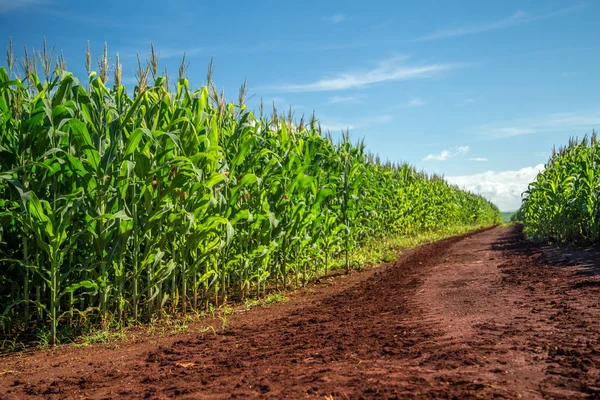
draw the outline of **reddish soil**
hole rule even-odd
[[[32,396],[47,398],[219,398],[411,398],[600,398],[600,260],[595,250],[572,252],[537,247],[523,242],[518,228],[498,228],[441,241],[402,253],[396,261],[371,270],[327,280],[292,294],[288,302],[229,315],[226,329],[202,333],[198,329],[179,335],[118,344],[77,348],[71,346],[0,358],[0,398],[14,399]]]

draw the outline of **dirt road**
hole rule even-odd
[[[250,397],[283,398],[469,398],[600,398],[600,253],[593,249],[570,254],[524,244],[517,228],[499,228],[439,242],[402,253],[397,261],[371,270],[335,278],[292,294],[287,302],[228,316],[226,329],[217,333],[190,331],[185,334],[111,346],[71,347],[0,359],[0,398],[17,399],[28,395],[49,398],[246,398]]]

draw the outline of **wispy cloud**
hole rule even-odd
[[[4,14],[18,9],[30,7],[50,4],[50,1],[46,0],[0,0],[0,14]]]
[[[319,80],[315,82],[300,84],[285,84],[271,88],[279,91],[290,92],[307,92],[330,91],[344,90],[354,88],[359,88],[382,82],[401,81],[406,80],[428,78],[438,75],[443,72],[458,68],[462,66],[461,64],[453,64],[449,63],[435,64],[409,65],[405,63],[407,57],[394,57],[394,58],[380,62],[376,68],[364,71],[358,71],[342,73],[332,77]]]
[[[528,118],[520,119],[501,124],[492,125],[488,124],[478,126],[474,129],[478,134],[482,134],[490,138],[500,139],[535,133],[563,131],[571,134],[584,133],[600,126],[600,112],[596,111],[592,112],[579,112],[557,113]]]
[[[470,158],[469,161],[481,162],[485,162],[489,160],[486,158],[480,157],[476,157],[474,158]]]
[[[430,154],[422,160],[427,161],[445,161],[449,159],[457,156],[464,155],[469,151],[469,146],[456,146],[449,149],[445,150],[438,154]]]
[[[323,44],[315,46],[311,46],[311,51],[313,48],[320,51],[322,51],[343,50],[362,46],[362,43],[358,42],[350,42],[348,43],[337,43]]]
[[[366,96],[362,95],[352,95],[350,96],[334,96],[329,99],[328,104],[350,103],[361,103],[363,98]]]
[[[361,122],[359,126],[369,126],[375,124],[386,124],[392,122],[394,119],[394,117],[390,115],[378,115],[380,116],[376,116],[370,117],[360,120]]]
[[[468,105],[473,104],[477,102],[477,100],[473,98],[467,98],[457,103],[457,107],[464,107]]]
[[[398,23],[397,18],[387,18],[375,24],[371,27],[374,30],[379,30],[384,29],[390,27],[392,27]]]
[[[337,132],[348,129],[350,130],[359,129],[366,129],[376,125],[383,125],[392,122],[395,118],[391,115],[376,115],[372,116],[369,116],[357,119],[358,120],[341,121],[338,119],[325,117],[319,119],[322,129],[326,131]]]
[[[563,72],[560,74],[561,78],[565,78],[572,77],[578,74],[575,72]]]
[[[187,57],[200,55],[211,56],[238,54],[251,54],[270,53],[303,52],[314,51],[318,48],[313,44],[300,42],[286,43],[281,40],[263,40],[250,45],[244,45],[232,43],[215,43],[205,46],[196,46],[192,45],[188,47],[184,45],[164,45],[159,42],[154,44],[157,52],[160,52],[161,59],[176,58],[181,58],[185,50]],[[126,48],[123,54],[132,54],[135,59],[135,52],[139,50],[140,56],[148,53],[150,48],[150,42],[139,42],[132,46]],[[293,50],[288,48],[298,46]]]
[[[427,104],[422,98],[419,97],[415,97],[404,103],[399,106],[400,108],[415,107],[421,107]]]
[[[288,105],[288,104],[285,99],[284,99],[280,97],[273,97],[269,103],[270,104],[275,104],[275,105],[280,107],[283,106]]]
[[[521,195],[527,188],[529,183],[535,179],[538,173],[544,169],[544,165],[540,164],[533,167],[529,167],[518,170],[498,171],[490,171],[483,173],[461,176],[449,176],[445,177],[446,181],[470,191],[484,196],[494,203],[503,211],[515,211],[520,207],[521,201]]]
[[[481,129],[485,131],[490,136],[494,138],[505,138],[529,134],[537,132],[537,130],[532,128],[518,127],[488,127],[482,126]]]
[[[519,10],[510,16],[506,18],[491,22],[461,26],[459,27],[443,29],[435,31],[415,39],[413,41],[427,41],[443,39],[496,30],[509,28],[530,23],[536,21],[550,18],[575,11],[584,7],[580,5],[578,6],[564,8],[544,13],[530,13]]]
[[[345,124],[341,122],[337,121],[328,121],[326,122],[322,122],[320,125],[322,130],[325,131],[335,132],[339,132],[343,130],[349,130],[357,128],[354,125],[350,124]]]
[[[268,110],[274,106],[280,111],[284,111],[286,112],[291,109],[293,113],[298,110],[304,109],[304,106],[291,104],[290,102],[283,98],[279,97],[273,97],[269,100],[264,99],[263,103],[264,107]]]
[[[55,18],[75,24],[107,28],[122,28],[135,26],[129,21],[121,20],[96,13],[81,12],[68,8],[55,6],[49,7],[54,4],[52,0],[21,0],[17,2],[23,2],[38,6],[34,9],[38,14],[42,14],[47,17]]]
[[[341,13],[337,13],[331,16],[323,17],[322,18],[323,20],[336,24],[342,22],[347,19],[346,15]]]
[[[162,48],[156,47],[157,51],[160,55],[161,59],[176,58],[181,58],[185,52],[186,57],[193,56],[204,53],[205,52],[204,48],[199,47],[183,48],[172,48],[168,47]]]
[[[176,47],[162,46],[155,44],[156,53],[160,56],[160,60],[163,60],[173,58],[181,58],[185,53],[187,57],[195,56],[201,54],[208,53],[203,47],[180,48]],[[123,48],[118,50],[122,61],[129,61],[137,59],[138,52],[141,60],[145,59],[150,53],[150,43],[143,44],[143,48]]]

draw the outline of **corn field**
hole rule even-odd
[[[590,139],[585,138],[581,141],[572,138],[567,146],[554,151],[543,172],[538,175],[536,180],[528,186],[519,215],[524,224],[524,232],[530,238],[537,241],[578,244],[595,243],[600,242],[600,143],[597,142],[596,135],[592,134]]]
[[[109,67],[106,48],[97,72],[91,71],[91,51],[86,55],[89,77],[84,83],[68,72],[62,55],[54,60],[44,46],[44,52],[23,57],[17,70],[10,48],[7,67],[0,70],[0,321],[3,334],[47,327],[55,344],[60,327],[84,322],[101,326],[111,320],[133,325],[161,312],[186,313],[265,293],[266,288],[301,285],[338,262],[347,269],[353,268],[349,255],[367,241],[394,235],[409,235],[457,226],[483,226],[500,222],[499,210],[487,200],[449,185],[441,178],[420,173],[406,164],[383,163],[366,151],[363,142],[352,143],[346,131],[338,141],[321,131],[317,118],[294,120],[290,112],[281,116],[275,108],[269,117],[262,110],[250,111],[245,104],[245,84],[236,102],[229,102],[215,89],[209,69],[207,85],[193,91],[185,76],[185,58],[176,81],[171,82],[167,72],[160,74],[153,48],[147,66],[138,60],[137,86],[129,92],[121,83],[121,64]],[[593,153],[588,149],[574,153],[584,163]],[[108,87],[110,70],[115,72]]]

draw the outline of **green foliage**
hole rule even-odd
[[[141,84],[130,95],[121,84],[110,88],[92,71],[86,86],[59,66],[42,81],[32,72],[23,80],[10,78],[8,72],[0,67],[0,324],[3,332],[39,330],[44,341],[56,343],[59,326],[81,323],[104,326],[111,320],[122,325],[150,320],[158,314],[207,310],[226,303],[229,296],[244,301],[248,295],[263,296],[267,284],[285,288],[292,278],[298,286],[335,259],[345,259],[345,268],[351,269],[350,255],[365,242],[384,237],[437,231],[456,226],[491,225],[500,221],[499,210],[487,200],[448,185],[440,178],[419,173],[407,165],[384,164],[366,152],[363,143],[352,144],[346,133],[338,143],[322,133],[317,121],[295,123],[289,118],[255,116],[242,104],[227,104],[222,97],[212,96],[212,86],[191,90],[186,79],[180,78],[173,93],[168,90],[163,77]]]
[[[522,212],[520,208],[518,211],[514,213],[510,216],[510,220],[507,222],[522,222],[523,218]]]
[[[583,244],[588,243],[596,243],[600,241],[600,143],[597,142],[596,135],[592,134],[591,140],[585,138],[580,142],[572,138],[567,147],[554,151],[544,170],[528,188],[521,208],[517,214],[517,218],[524,223],[524,231],[527,237],[536,241]]]
[[[244,306],[248,309],[255,307],[260,307],[267,306],[273,304],[287,301],[288,299],[285,293],[281,291],[275,291],[265,295],[264,297],[255,299],[247,299]]]
[[[515,218],[516,212],[501,212],[502,220],[505,223],[511,222]]]

